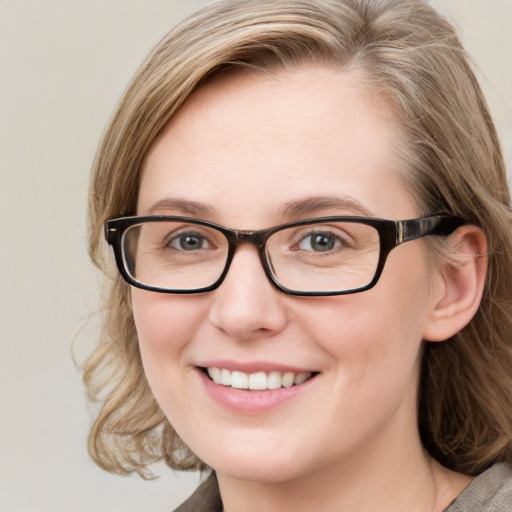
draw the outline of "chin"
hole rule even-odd
[[[310,472],[312,464],[308,464],[300,455],[302,451],[300,448],[284,450],[267,445],[263,442],[247,444],[243,446],[228,446],[220,444],[217,446],[222,446],[222,451],[204,453],[202,460],[218,473],[223,474],[238,480],[266,484],[278,484],[300,478],[301,474]]]
[[[212,468],[217,472],[228,476],[231,478],[242,481],[263,484],[281,484],[292,481],[301,477],[301,471],[297,466],[295,461],[280,462],[275,464],[260,456],[257,460],[241,460],[234,463],[229,461],[219,464],[217,468]]]

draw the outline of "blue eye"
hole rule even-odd
[[[326,232],[313,232],[302,238],[298,244],[298,248],[302,250],[318,252],[326,252],[331,251],[336,248],[340,246],[340,239],[332,233]]]
[[[207,239],[198,233],[190,232],[186,232],[178,234],[169,240],[168,245],[173,248],[182,251],[194,251],[209,248],[210,244]]]

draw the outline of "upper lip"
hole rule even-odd
[[[300,373],[308,372],[317,373],[318,370],[300,366],[296,366],[274,362],[258,361],[245,362],[228,360],[213,360],[209,361],[204,361],[196,365],[201,368],[216,368],[227,369],[231,371],[238,371],[250,374],[260,372],[266,372],[277,371],[285,373],[287,372]]]

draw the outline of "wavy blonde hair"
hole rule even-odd
[[[94,460],[106,470],[124,474],[135,471],[147,477],[149,464],[163,459],[170,467],[184,470],[205,468],[202,462],[181,442],[154,399],[144,376],[130,302],[130,291],[104,254],[103,223],[112,216],[135,214],[140,176],[146,154],[156,137],[194,90],[215,74],[246,68],[262,71],[314,62],[357,71],[364,86],[390,100],[401,129],[400,152],[407,169],[405,180],[423,213],[442,207],[484,229],[489,245],[489,270],[482,303],[471,323],[447,343],[425,344],[419,400],[419,425],[425,447],[446,467],[474,475],[496,461],[512,461],[512,219],[507,181],[500,145],[489,111],[468,59],[451,25],[422,0],[225,0],[210,5],[177,26],[155,48],[132,79],[104,133],[93,165],[89,207],[89,237],[91,259],[108,276],[103,305],[103,327],[99,344],[84,366],[84,379],[90,397],[101,406],[89,438],[89,450]]]

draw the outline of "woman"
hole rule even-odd
[[[148,465],[163,458],[172,469],[213,471],[192,498],[177,510],[254,511],[260,510],[375,511],[508,510],[512,505],[512,345],[512,219],[504,165],[497,136],[484,99],[453,28],[425,2],[417,0],[230,0],[209,6],[177,27],[153,51],[129,85],[102,139],[94,166],[90,199],[90,251],[94,262],[112,277],[101,341],[85,367],[85,379],[93,398],[101,396],[102,408],[90,436],[89,450],[97,463],[111,472],[148,474]],[[115,252],[119,275],[111,271],[111,257],[104,257],[104,233]]]

